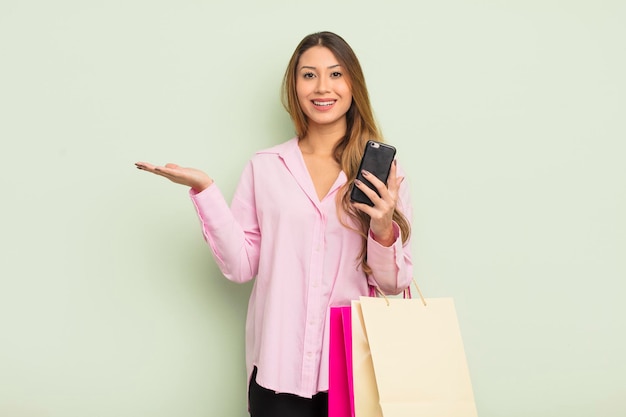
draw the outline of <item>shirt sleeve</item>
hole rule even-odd
[[[370,285],[377,286],[382,291],[387,294],[398,294],[408,287],[412,281],[413,271],[413,267],[411,253],[411,241],[410,236],[403,245],[400,227],[394,221],[393,226],[395,241],[391,246],[386,247],[375,241],[370,230],[368,235],[367,250],[367,262],[373,271],[369,279]],[[400,186],[398,208],[411,224],[412,216],[412,209],[410,201],[409,188],[406,178]]]
[[[256,215],[254,199],[254,183],[252,166],[249,162],[241,175],[230,209],[216,183],[199,193],[190,190],[190,196],[200,221],[204,238],[210,247],[216,262],[224,276],[230,280],[241,283],[251,280],[257,274],[260,248],[260,233]]]

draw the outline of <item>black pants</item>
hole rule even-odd
[[[319,393],[314,395],[312,399],[300,397],[292,394],[278,393],[260,386],[256,382],[256,376],[257,370],[255,366],[251,377],[249,389],[249,409],[251,417],[328,417],[328,393]]]

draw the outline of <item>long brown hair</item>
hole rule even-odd
[[[296,80],[297,68],[300,58],[305,51],[315,46],[322,46],[327,48],[333,53],[346,73],[353,99],[350,107],[346,114],[347,127],[345,135],[336,145],[334,151],[334,157],[346,175],[348,180],[338,193],[338,215],[343,225],[351,228],[362,236],[362,247],[359,257],[364,272],[370,275],[371,269],[367,264],[367,234],[369,230],[370,217],[352,207],[349,195],[350,187],[356,177],[361,158],[368,140],[383,141],[383,137],[378,127],[373,114],[363,72],[357,56],[347,42],[337,34],[325,31],[311,34],[305,37],[296,48],[289,62],[284,76],[282,88],[282,102],[294,123],[296,134],[299,138],[304,138],[308,131],[308,121],[299,104],[296,89]],[[399,225],[403,242],[409,238],[410,232],[410,224],[403,214],[397,208],[393,215],[393,220]],[[344,219],[343,212],[357,224],[358,228],[350,227]]]

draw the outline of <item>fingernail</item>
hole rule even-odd
[[[397,160],[395,159],[393,161],[395,167],[397,164]]]
[[[362,183],[360,180],[356,179],[354,180],[356,181],[354,181],[356,185],[361,185]]]
[[[364,170],[362,170],[362,174],[365,176],[368,176],[370,173],[368,171]]]

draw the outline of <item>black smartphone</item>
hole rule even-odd
[[[363,169],[369,172],[386,184],[388,179],[389,174],[396,152],[395,147],[384,143],[371,140],[367,142],[356,178],[373,190],[380,196],[376,188],[368,181],[363,177],[362,173]],[[372,201],[357,187],[353,184],[351,191],[351,200],[373,206]]]

